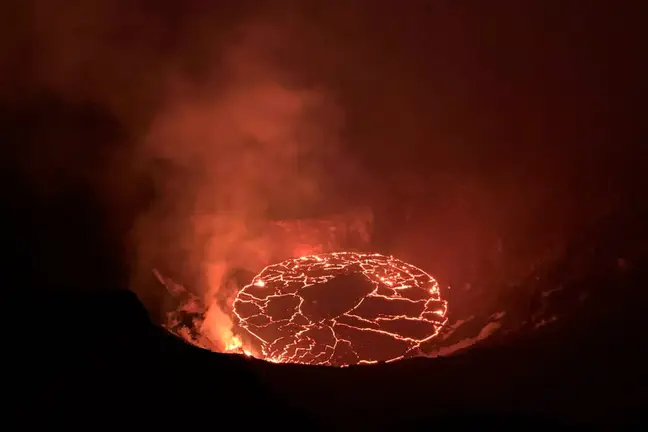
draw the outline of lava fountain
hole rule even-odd
[[[419,354],[422,344],[433,339],[446,322],[447,301],[441,298],[438,282],[421,269],[392,257],[374,253],[336,252],[295,258],[265,267],[252,281],[238,292],[232,306],[238,327],[249,334],[256,345],[254,350],[262,353],[262,358],[271,362],[337,366],[393,361]]]

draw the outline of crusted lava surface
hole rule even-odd
[[[239,292],[234,303],[234,312],[238,320],[238,325],[259,341],[263,358],[272,362],[344,366],[397,360],[417,354],[421,344],[434,338],[446,321],[447,303],[441,296],[437,282],[423,270],[392,257],[374,253],[338,252],[290,259],[267,267]]]

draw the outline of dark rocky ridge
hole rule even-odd
[[[642,341],[647,327],[644,320],[648,261],[642,243],[642,212],[609,220],[607,226],[540,279],[549,284],[570,278],[568,289],[589,292],[589,300],[553,322],[532,330],[523,328],[494,337],[450,357],[430,359],[420,358],[382,365],[339,369],[271,364],[252,359],[208,352],[188,345],[155,326],[133,294],[126,292],[99,294],[51,294],[34,313],[37,322],[47,323],[48,332],[42,333],[27,360],[37,372],[32,379],[26,378],[32,399],[22,407],[32,419],[50,425],[54,419],[85,424],[90,416],[116,421],[170,424],[174,420],[189,424],[219,425],[228,420],[246,426],[299,428],[299,421],[342,430],[353,425],[374,430],[415,425],[424,427],[470,425],[532,425],[568,423],[625,424],[637,420],[648,399],[646,356]],[[591,256],[584,273],[573,279],[566,270],[583,252]],[[620,269],[615,259],[622,253],[631,264]],[[560,298],[551,307],[560,308]]]

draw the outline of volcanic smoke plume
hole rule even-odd
[[[204,306],[203,334],[210,334],[212,343],[222,350],[232,343],[230,311],[236,292],[228,288],[227,277],[235,268],[255,272],[274,261],[304,254],[326,252],[349,247],[341,236],[329,236],[327,228],[305,240],[299,231],[295,219],[312,208],[326,208],[326,190],[330,190],[331,180],[342,176],[350,162],[339,153],[339,134],[343,121],[342,111],[331,94],[321,87],[295,85],[295,75],[274,57],[279,45],[290,43],[290,28],[261,24],[249,25],[239,28],[213,59],[211,72],[198,79],[176,74],[169,81],[166,103],[153,122],[142,150],[146,162],[158,169],[156,188],[159,194],[156,204],[139,222],[137,230],[139,280],[134,283],[143,298],[152,291],[140,281],[154,269],[186,285]],[[346,213],[358,216],[359,220],[346,223],[366,241],[366,228],[372,221],[370,210]]]

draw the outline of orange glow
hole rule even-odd
[[[233,305],[238,325],[259,341],[263,360],[274,362],[346,366],[353,364],[368,364],[380,361],[394,361],[416,352],[422,344],[434,338],[446,322],[447,301],[441,298],[437,282],[423,270],[394,258],[378,254],[338,252],[300,257],[265,267],[249,284],[239,291]],[[348,309],[330,316],[312,317],[318,299],[307,301],[305,293],[343,275],[357,275],[371,287],[367,292],[356,296]],[[376,354],[381,348],[365,337],[382,338],[383,343],[394,345],[401,353],[386,357]],[[230,351],[243,351],[240,337],[236,337],[228,347]],[[407,325],[417,326],[416,335],[408,334]],[[340,351],[345,351],[345,357],[340,357]]]
[[[240,352],[247,356],[252,356],[251,352],[243,348],[243,344],[239,336],[233,336],[230,341],[226,344],[226,351],[229,352]]]
[[[239,336],[234,336],[231,341],[228,342],[226,346],[226,351],[234,351],[240,349],[242,346],[242,342]]]

